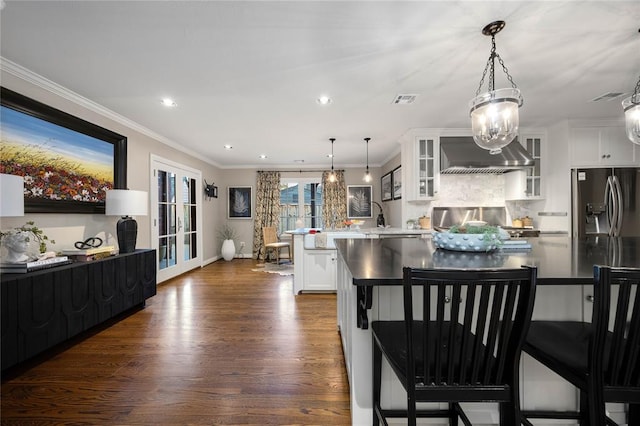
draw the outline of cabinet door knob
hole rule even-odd
[[[594,296],[592,295],[587,295],[585,298],[587,301],[593,303],[594,301]]]

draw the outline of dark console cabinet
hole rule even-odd
[[[118,315],[131,308],[144,306],[146,299],[156,294],[156,250],[136,250],[135,252],[84,263],[76,263],[24,274],[3,274],[1,278],[1,365],[4,370]]]

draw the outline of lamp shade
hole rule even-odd
[[[629,139],[634,143],[640,145],[640,95],[633,94],[635,95],[627,98],[622,101],[623,108],[625,113],[626,133]],[[637,99],[633,98],[637,95]]]
[[[24,180],[22,176],[4,174],[0,174],[0,217],[11,217],[24,216]]]
[[[116,189],[106,191],[106,199],[105,214],[112,216],[146,216],[148,213],[148,194],[146,191]]]

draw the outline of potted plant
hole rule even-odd
[[[35,259],[41,254],[47,252],[47,242],[56,243],[48,238],[41,229],[37,227],[33,221],[29,221],[24,225],[20,226],[7,231],[0,231],[0,244],[7,248],[7,255],[3,260],[11,263],[26,262]],[[29,253],[29,247],[33,241],[38,244],[38,254]]]
[[[237,233],[235,229],[226,223],[218,232],[218,237],[222,242],[221,254],[226,261],[232,260],[235,254],[236,250],[234,241],[237,237]]]

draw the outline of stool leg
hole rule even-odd
[[[635,425],[640,424],[640,404],[629,404],[628,411],[628,415],[627,424],[630,425]]]
[[[373,426],[379,426],[380,422],[376,410],[380,405],[381,380],[381,376],[382,354],[380,349],[374,341],[373,343],[373,384],[372,388],[373,392]]]

